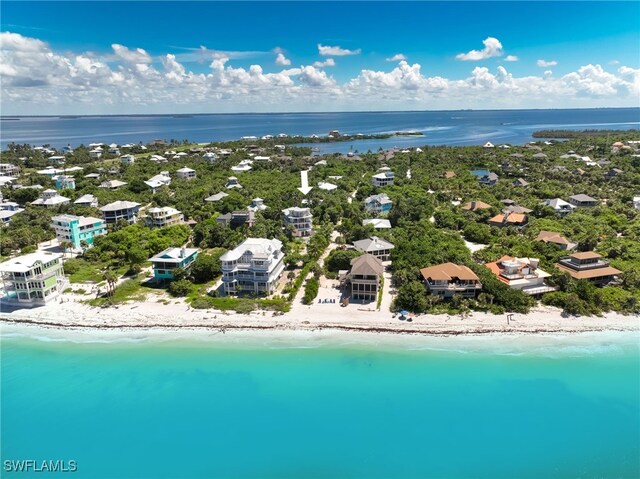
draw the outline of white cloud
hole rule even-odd
[[[115,54],[118,58],[123,60],[129,63],[136,64],[148,64],[152,62],[150,55],[143,49],[139,48],[132,50],[124,46],[117,44],[113,44],[112,48]]]
[[[546,61],[542,59],[538,59],[536,63],[538,67],[545,68],[547,68],[555,66],[559,63],[558,62],[554,60],[550,61]]]
[[[329,58],[317,65],[268,71],[266,65],[255,64],[244,68],[233,66],[231,58],[218,53],[196,72],[190,70],[177,54],[168,53],[154,59],[144,50],[119,45],[109,60],[89,52],[61,52],[40,40],[11,33],[0,33],[1,110],[5,115],[30,114],[137,113],[236,111],[305,111],[397,109],[515,108],[637,106],[640,101],[640,70],[626,66],[608,71],[600,65],[588,64],[557,78],[548,70],[539,76],[516,77],[503,65],[494,69],[478,66],[464,79],[448,79],[426,70],[419,64],[402,61],[387,70],[364,69],[339,83],[320,68],[329,65]]]
[[[386,58],[386,61],[392,62],[396,62],[400,61],[407,60],[406,56],[404,54],[400,53],[393,55],[392,57]]]
[[[318,61],[314,62],[313,66],[317,68],[332,67],[336,65],[335,60],[331,58],[327,58],[324,62]]]
[[[286,66],[291,65],[291,61],[290,60],[286,58],[284,54],[280,52],[281,53],[278,53],[276,58],[275,63],[280,66]]]
[[[483,40],[484,50],[472,50],[467,53],[463,53],[456,55],[457,60],[470,61],[475,61],[482,60],[493,57],[500,56],[503,54],[502,49],[503,48],[501,42],[497,39],[493,37],[489,37]]]
[[[612,60],[608,63],[611,65],[616,65],[620,63],[620,61],[616,60]]]
[[[361,53],[361,49],[359,48],[355,50],[344,49],[338,46],[324,46],[318,43],[317,47],[320,55],[325,56],[338,56],[357,55]]]
[[[519,61],[519,58],[517,56],[513,55],[509,55],[504,58],[504,61],[509,62],[514,62]]]

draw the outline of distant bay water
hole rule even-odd
[[[391,478],[547,478],[640,477],[640,358],[635,333],[604,333],[555,340],[550,336],[525,339],[525,346],[513,346],[524,338],[399,338],[394,345],[372,344],[315,345],[301,339],[288,346],[266,338],[245,343],[182,340],[121,342],[36,339],[24,336],[4,336],[1,351],[1,453],[3,461],[24,459],[77,461],[78,473],[70,475],[85,478]],[[60,473],[6,474],[2,477],[60,477]]]
[[[618,108],[614,109],[510,110],[485,110],[393,112],[294,113],[116,116],[6,117],[0,118],[0,144],[3,149],[10,143],[27,143],[36,146],[48,144],[59,148],[68,144],[75,146],[97,142],[118,144],[148,142],[157,139],[202,142],[234,140],[247,136],[276,135],[282,133],[290,135],[326,135],[331,130],[352,134],[371,134],[413,130],[425,133],[420,137],[396,137],[384,140],[371,140],[312,145],[322,153],[356,151],[363,152],[396,147],[407,147],[423,145],[479,145],[489,141],[495,144],[523,144],[532,140],[531,132],[542,129],[631,129],[640,127],[640,108]]]

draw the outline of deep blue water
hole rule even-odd
[[[532,351],[492,352],[492,338],[484,349],[475,351],[454,339],[433,339],[427,350],[379,347],[325,346],[299,349],[269,345],[239,346],[203,342],[99,343],[42,342],[24,338],[3,338],[1,356],[1,410],[2,460],[31,459],[76,460],[79,472],[62,476],[89,478],[395,478],[640,478],[640,358],[636,341],[599,340]],[[22,475],[6,473],[1,477],[61,477],[37,473]]]
[[[325,113],[251,114],[221,114],[182,116],[106,116],[80,117],[23,117],[18,120],[2,119],[0,123],[0,144],[2,148],[12,142],[36,145],[49,144],[55,147],[103,142],[116,144],[147,142],[156,139],[171,139],[204,142],[239,139],[243,136],[275,135],[282,133],[309,136],[313,134],[326,135],[331,130],[336,129],[343,133],[368,134],[415,130],[423,132],[425,136],[397,138],[380,141],[360,141],[314,145],[322,152],[375,151],[380,148],[427,145],[479,145],[490,141],[495,144],[507,143],[522,144],[531,140],[531,134],[534,130],[551,128],[574,129],[600,129],[604,128],[627,129],[640,127],[640,108],[616,109],[462,111]]]

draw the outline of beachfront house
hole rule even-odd
[[[367,213],[377,215],[388,213],[391,209],[393,204],[388,195],[384,193],[380,194],[374,195],[367,197],[364,201],[364,208]]]
[[[85,194],[79,198],[74,201],[74,204],[80,206],[96,208],[98,207],[98,199],[93,195],[89,194]]]
[[[159,282],[173,279],[173,270],[179,268],[188,269],[198,256],[198,248],[186,248],[170,247],[148,259],[152,264],[154,279]]]
[[[461,208],[466,211],[473,211],[473,212],[492,208],[492,206],[491,205],[486,203],[479,200],[475,200],[477,201],[471,201],[464,204]]]
[[[75,180],[73,176],[62,175],[58,175],[55,180],[56,189],[61,190],[66,189],[75,190],[76,186],[75,184]]]
[[[239,184],[237,177],[233,176],[229,177],[227,182],[225,186],[228,189],[242,189],[242,185]]]
[[[219,192],[208,197],[203,201],[207,202],[212,203],[218,202],[229,196],[228,194],[223,192]]]
[[[184,167],[177,170],[176,171],[176,176],[181,179],[190,180],[195,179],[196,177],[196,171],[192,169],[187,167]]]
[[[307,237],[312,235],[312,229],[313,217],[310,208],[292,207],[282,210],[285,229],[289,230],[294,237]]]
[[[550,244],[554,244],[563,250],[572,250],[577,247],[577,244],[569,241],[568,239],[556,232],[541,230],[535,240]]]
[[[473,298],[481,291],[482,285],[476,274],[468,267],[449,262],[421,269],[420,272],[430,293],[446,299],[452,297],[456,294],[466,298]]]
[[[394,184],[394,172],[386,170],[388,171],[383,171],[372,176],[372,185],[375,187],[379,187],[390,186]]]
[[[236,228],[246,225],[251,228],[255,223],[255,212],[251,210],[238,210],[232,212],[221,215],[216,218],[217,223],[227,227]]]
[[[365,254],[351,260],[351,268],[347,275],[343,277],[343,283],[350,284],[351,300],[366,302],[371,302],[376,301],[380,285],[380,279],[382,278],[384,270],[381,260],[370,254]]]
[[[126,166],[133,165],[135,162],[135,156],[132,154],[125,154],[120,157],[121,164]]]
[[[74,249],[78,250],[82,249],[82,241],[86,242],[88,245],[92,245],[94,237],[107,234],[106,221],[93,217],[76,216],[64,214],[62,215],[53,216],[51,226],[55,231],[57,239],[61,242],[67,241],[72,243]]]
[[[617,275],[623,273],[619,270],[610,266],[608,261],[602,259],[600,254],[591,251],[589,252],[579,252],[571,254],[569,257],[563,258],[556,264],[557,268],[567,273],[573,278],[577,280],[587,280],[597,285],[605,285],[614,279]]]
[[[0,298],[0,303],[13,304],[19,304],[25,306],[41,306],[56,298],[62,293],[69,283],[63,272],[62,259],[62,253],[36,252],[10,259],[0,264],[0,273],[2,274],[3,294]]]
[[[551,208],[555,211],[555,213],[562,217],[563,217],[572,212],[576,208],[573,205],[559,198],[549,199],[545,200],[542,204]]]
[[[276,239],[248,238],[236,248],[225,253],[220,257],[224,292],[230,294],[246,292],[257,294],[270,294],[276,291],[277,283],[285,268],[281,242]]]
[[[113,224],[120,220],[124,220],[130,223],[133,223],[137,221],[137,215],[141,206],[139,203],[127,201],[115,201],[100,208],[103,218],[107,224]]]
[[[40,197],[31,203],[32,206],[43,206],[47,208],[54,208],[59,206],[70,202],[70,199],[63,196],[59,195],[57,191],[52,189],[48,189],[43,191]]]
[[[261,198],[254,198],[251,203],[247,208],[248,210],[253,211],[263,211],[269,208],[268,207],[268,206],[264,204],[264,200]]]
[[[552,275],[539,268],[539,259],[535,258],[516,258],[508,256],[504,256],[495,262],[487,263],[486,267],[499,278],[498,279],[513,289],[517,289],[528,295],[537,296],[547,292],[556,291],[557,287],[547,285],[544,280]]]
[[[151,207],[146,212],[145,223],[150,227],[162,227],[175,225],[184,223],[184,216],[182,212],[172,207]]]
[[[104,189],[115,190],[119,188],[127,185],[129,183],[119,180],[106,180],[100,184],[99,187]]]
[[[519,227],[525,226],[528,220],[526,214],[507,212],[496,215],[487,221],[489,225],[501,228],[510,226]]]
[[[589,196],[585,194],[579,194],[569,197],[569,203],[576,207],[593,207],[598,206],[599,202],[598,200]]]
[[[369,254],[377,258],[382,261],[389,261],[391,250],[394,249],[394,245],[390,242],[374,235],[373,237],[353,242],[353,245],[356,250],[366,254]]]

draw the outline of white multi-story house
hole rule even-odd
[[[495,262],[486,264],[486,267],[490,269],[501,281],[505,283],[511,288],[520,290],[526,294],[534,296],[557,290],[558,288],[545,284],[545,278],[552,276],[538,267],[539,263],[539,259],[535,258],[515,258],[508,256],[504,256]]]
[[[125,154],[120,157],[120,160],[123,165],[133,165],[135,162],[135,156],[132,154]]]
[[[147,210],[147,215],[145,219],[146,224],[150,227],[162,227],[175,225],[184,223],[184,217],[183,213],[176,209],[171,207],[152,207]]]
[[[177,170],[176,171],[176,175],[177,177],[182,179],[191,180],[196,178],[196,171],[192,169],[187,167],[184,167]]]
[[[310,208],[293,207],[282,210],[283,214],[285,228],[292,227],[292,235],[295,237],[309,237],[312,233],[312,225],[313,217]]]
[[[281,242],[276,239],[248,238],[236,248],[227,252],[220,257],[224,291],[228,294],[247,292],[257,294],[271,294],[276,290],[277,282],[285,268]]]
[[[143,182],[152,190],[153,194],[160,188],[164,186],[168,186],[171,182],[170,176],[168,176],[168,172],[163,171],[159,174],[152,177],[148,180]]]
[[[99,146],[96,147],[89,151],[89,154],[90,158],[97,159],[101,158],[101,157],[103,153],[103,149]]]
[[[204,153],[203,158],[206,161],[214,162],[214,161],[218,160],[218,156],[214,153],[212,152],[206,152],[208,153]]]
[[[70,199],[63,196],[59,195],[57,191],[52,189],[48,189],[43,191],[40,197],[32,202],[31,205],[36,206],[42,206],[50,208],[53,208],[70,202]]]
[[[0,163],[0,175],[11,176],[17,177],[20,173],[20,169],[19,167],[12,164],[6,163]]]
[[[383,171],[383,172],[376,174],[372,176],[372,185],[375,187],[380,187],[389,186],[394,184],[394,173],[391,171]]]
[[[268,206],[264,204],[264,200],[261,198],[254,198],[251,203],[247,208],[250,211],[263,211],[269,208],[268,207]]]
[[[239,184],[237,177],[233,176],[228,178],[227,184],[225,185],[227,189],[235,189],[233,188],[241,189],[242,187],[243,186]]]
[[[38,306],[43,305],[59,296],[68,285],[68,281],[64,274],[60,253],[36,252],[8,260],[0,264],[0,273],[2,274],[4,295],[0,298],[1,303],[15,303],[27,306]]]
[[[68,241],[73,244],[73,248],[78,250],[82,248],[82,242],[84,241],[89,245],[93,244],[93,237],[107,234],[106,222],[102,219],[91,217],[87,217],[68,215],[53,216],[51,226],[55,230],[58,241]]]

